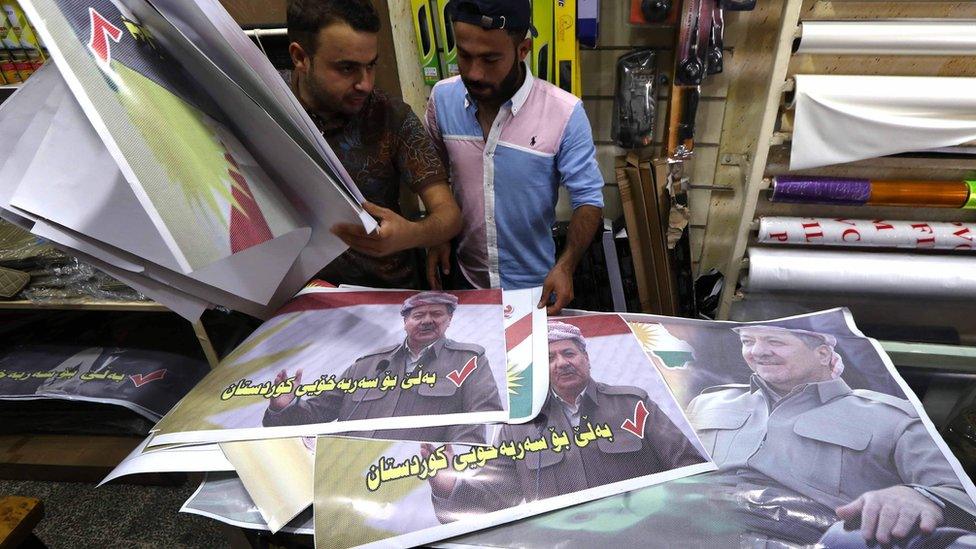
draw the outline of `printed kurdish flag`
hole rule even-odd
[[[684,368],[687,363],[694,360],[694,349],[687,343],[671,335],[663,325],[655,323],[648,323],[628,322],[632,330],[646,352],[657,356],[667,368]]]

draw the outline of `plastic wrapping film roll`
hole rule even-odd
[[[856,178],[841,178],[802,176],[778,176],[773,178],[771,200],[775,202],[831,204],[843,205],[904,206],[958,208],[976,208],[976,181],[873,180]]]
[[[976,55],[976,21],[908,20],[891,20],[887,21],[808,21],[801,23],[801,37],[794,42],[794,51],[798,54],[857,55],[932,55],[941,56],[964,55]]]
[[[773,178],[771,200],[775,202],[814,203],[821,203],[847,205],[865,205],[870,197],[871,187],[870,179],[858,179],[782,176]]]
[[[964,299],[971,303],[976,296],[976,262],[969,256],[915,255],[900,253],[878,253],[823,250],[777,249],[754,247],[749,249],[749,291],[780,291],[870,295],[892,295],[928,298]]]
[[[976,78],[824,75],[795,75],[795,89],[790,93],[789,106],[795,109],[790,166],[791,171],[849,162],[900,153],[956,146],[976,140]]]
[[[760,221],[758,241],[762,243],[825,246],[853,246],[973,251],[976,237],[976,223],[899,221],[785,217],[762,217]]]

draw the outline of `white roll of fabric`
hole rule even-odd
[[[790,169],[797,170],[843,163],[905,152],[956,146],[976,140],[976,77],[915,77],[820,75],[797,75],[791,104],[795,110]]]
[[[795,50],[797,54],[861,55],[935,55],[939,56],[976,55],[976,21],[904,20],[884,21],[808,21],[801,23],[801,37]]]
[[[785,291],[867,295],[893,295],[950,299],[964,299],[971,303],[976,297],[976,260],[967,256],[914,255],[898,253],[881,253],[759,248],[749,248],[749,269],[748,290],[753,291]]]
[[[758,241],[762,243],[822,246],[851,246],[972,251],[976,245],[976,223],[867,220],[854,220],[834,218],[761,217],[760,221]]]

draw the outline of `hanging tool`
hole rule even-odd
[[[577,37],[581,46],[589,48],[596,48],[599,34],[600,10],[600,0],[578,0],[577,15]]]
[[[449,0],[437,0],[436,5],[436,21],[438,42],[437,47],[441,63],[440,66],[441,72],[444,78],[449,78],[459,74],[457,58],[457,49],[454,35],[453,26],[446,11]]]
[[[670,0],[642,0],[641,5],[641,12],[646,20],[649,22],[658,22],[666,20],[672,8],[672,4]]]
[[[720,6],[716,3],[712,8],[712,16],[711,27],[706,57],[706,74],[710,75],[722,73],[724,66],[724,54],[723,50],[724,44],[724,13]]]
[[[417,40],[419,58],[424,80],[427,85],[432,85],[440,80],[440,64],[437,49],[433,19],[433,11],[431,5],[431,0],[411,0],[412,17]]]
[[[721,7],[723,10],[734,11],[750,11],[755,8],[757,0],[721,0]]]
[[[654,50],[646,49],[625,54],[618,59],[617,66],[616,92],[614,102],[614,117],[612,121],[611,137],[621,148],[632,149],[650,145],[653,140],[657,109],[657,99],[660,82],[657,67],[657,56]]]
[[[676,84],[690,86],[696,86],[700,84],[705,74],[705,63],[701,54],[702,35],[701,31],[702,23],[701,11],[705,0],[690,0],[688,3],[689,7],[683,15],[679,41],[679,61],[675,75]]]
[[[556,85],[578,97],[581,95],[581,80],[578,61],[579,55],[579,48],[576,36],[576,23],[577,19],[576,10],[577,4],[576,0],[552,0],[554,4],[555,38],[555,71]]]
[[[532,22],[539,35],[533,39],[532,62],[532,67],[535,76],[545,81],[555,83],[553,72],[554,28],[553,0],[534,0],[532,4]]]

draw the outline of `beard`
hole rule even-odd
[[[521,75],[521,64],[517,56],[510,71],[500,83],[496,84],[472,81],[467,79],[462,75],[462,80],[469,92],[476,100],[494,104],[500,104],[512,97],[518,89]]]

